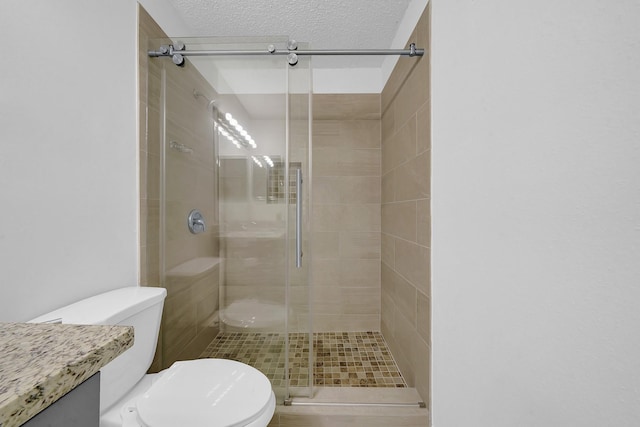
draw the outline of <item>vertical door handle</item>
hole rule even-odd
[[[296,171],[296,267],[301,269],[302,263],[302,214],[302,171],[299,167]]]

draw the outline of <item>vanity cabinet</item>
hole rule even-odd
[[[65,395],[41,412],[25,423],[23,427],[99,427],[100,409],[100,372],[98,372]]]
[[[100,369],[131,347],[134,342],[134,332],[132,326],[104,325],[86,325],[51,323],[0,323],[0,427],[99,427],[100,413]]]

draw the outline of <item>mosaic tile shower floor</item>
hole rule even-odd
[[[407,387],[383,337],[379,332],[334,332],[334,333],[314,333],[314,385],[319,386],[350,387]],[[284,367],[284,335],[276,333],[260,333],[228,332],[219,334],[209,345],[199,358],[222,358],[236,360],[250,365],[262,371],[271,381],[274,387],[285,386]],[[308,361],[309,347],[307,334],[291,333],[289,337],[290,364],[289,369],[290,385],[296,387],[308,386]]]

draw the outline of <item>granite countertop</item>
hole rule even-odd
[[[126,326],[110,326],[57,324],[27,323],[0,323],[0,427],[18,426],[24,423],[100,370],[105,365],[132,346],[134,339],[133,328]]]

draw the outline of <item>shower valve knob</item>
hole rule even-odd
[[[189,230],[192,234],[198,234],[204,232],[206,228],[203,215],[196,209],[193,209],[189,214],[187,223]]]

